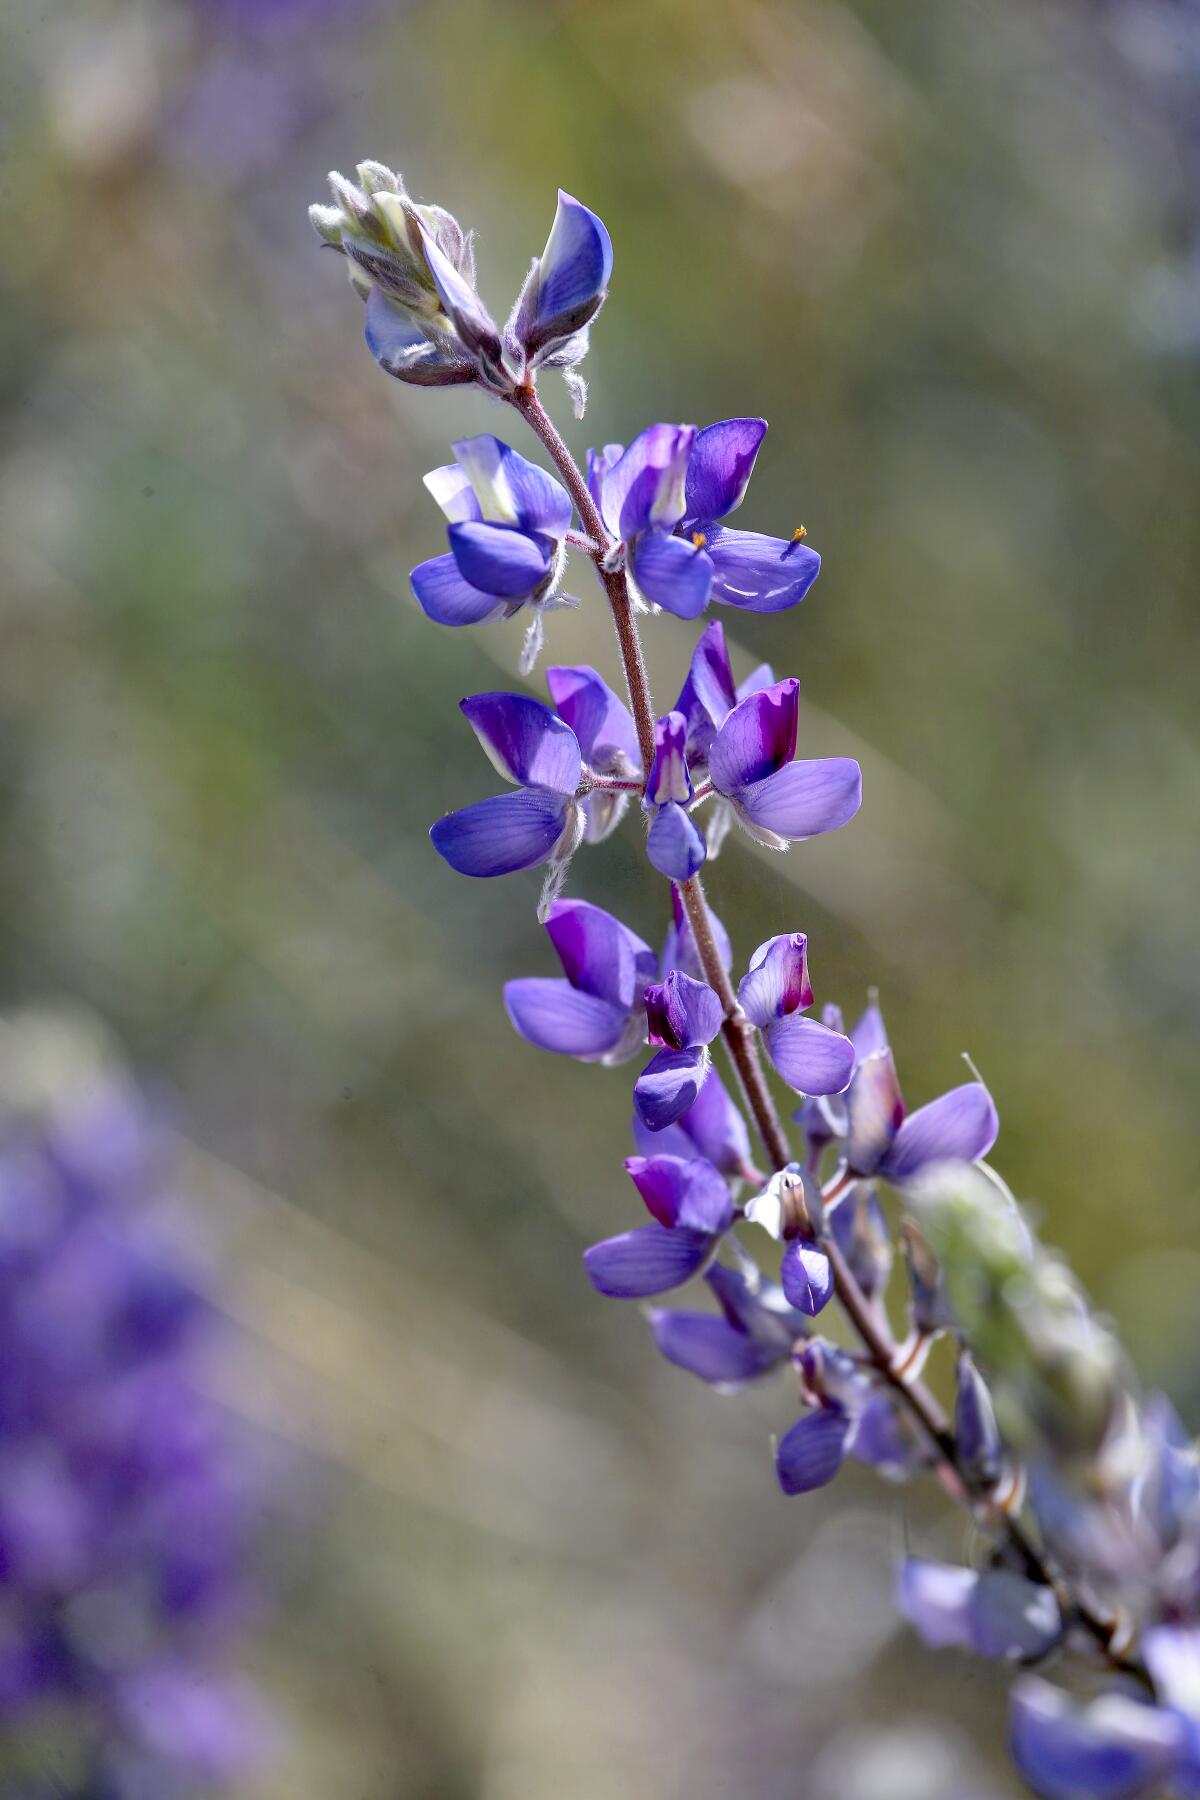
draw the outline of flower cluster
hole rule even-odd
[[[54,1793],[120,1800],[175,1800],[227,1786],[254,1752],[260,1729],[254,1698],[224,1668],[226,1641],[248,1610],[243,1558],[249,1521],[246,1461],[222,1412],[200,1386],[216,1325],[167,1222],[160,1153],[139,1099],[111,1074],[79,1076],[79,1045],[56,1024],[31,1016],[6,1022],[0,1132],[0,1718],[8,1745],[39,1734],[44,1720],[54,1721]],[[25,1069],[53,1070],[43,1091],[31,1096]]]
[[[614,1068],[650,1052],[631,1083],[633,1151],[624,1164],[642,1207],[637,1223],[587,1249],[583,1267],[597,1292],[619,1300],[657,1300],[699,1280],[710,1304],[651,1308],[649,1331],[667,1361],[722,1391],[781,1376],[796,1396],[774,1452],[779,1485],[791,1496],[826,1486],[849,1457],[897,1481],[931,1470],[971,1516],[975,1554],[969,1567],[910,1559],[898,1578],[899,1606],[929,1643],[1027,1663],[1070,1649],[1105,1672],[1110,1686],[1086,1702],[1031,1676],[1015,1688],[1011,1747],[1021,1772],[1046,1800],[1134,1800],[1165,1780],[1200,1794],[1200,1464],[1166,1401],[1138,1398],[1118,1349],[1060,1263],[1042,1248],[987,1159],[999,1132],[995,1105],[978,1076],[909,1111],[881,1011],[873,998],[849,1032],[833,1003],[818,1014],[803,931],[772,935],[740,965],[700,881],[732,827],[772,851],[847,825],[862,802],[859,765],[846,758],[801,759],[800,683],[762,666],[737,684],[720,622],[699,629],[675,705],[656,715],[642,660],[638,616],[697,620],[711,602],[769,614],[801,602],[821,567],[801,528],[781,538],[733,528],[767,427],[751,416],[705,427],[660,422],[574,462],[537,395],[539,366],[575,368],[612,273],[610,237],[594,213],[563,195],[549,241],[501,333],[475,293],[471,240],[441,209],[414,205],[391,173],[367,162],[356,187],[332,177],[336,207],[313,209],[318,232],[342,251],[367,305],[367,342],[388,371],[415,382],[472,381],[513,408],[548,454],[553,474],[491,435],[467,439],[425,481],[448,520],[449,550],[413,570],[416,601],[436,623],[459,626],[532,614],[522,671],[530,674],[543,629],[571,550],[592,563],[615,622],[629,706],[591,666],[549,668],[546,697],[494,692],[463,699],[462,712],[509,789],[436,821],[429,835],[452,869],[479,878],[547,866],[538,912],[562,971],[509,980],[504,1001],[516,1033],[537,1049]],[[648,862],[670,884],[666,938],[659,953],[627,922],[564,891],[574,856],[617,830],[634,800]],[[776,1109],[770,1071],[790,1093],[803,1147],[796,1155]],[[937,1344],[954,1397],[948,1413],[922,1378]],[[738,1083],[735,1098],[713,1060],[720,1039]],[[821,1327],[840,1312],[841,1343]]]

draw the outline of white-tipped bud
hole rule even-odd
[[[316,232],[328,244],[340,248],[344,216],[340,207],[315,203],[309,207],[309,218]]]
[[[335,202],[347,219],[361,229],[370,229],[374,223],[370,202],[363,192],[336,171],[331,171],[328,176],[328,183]]]
[[[366,160],[357,165],[356,172],[360,184],[367,197],[383,191],[403,194],[402,178],[380,162],[372,160]]]

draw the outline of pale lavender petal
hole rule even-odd
[[[781,1264],[780,1279],[784,1294],[791,1305],[807,1316],[815,1316],[825,1307],[834,1292],[834,1278],[829,1258],[814,1245],[795,1239],[787,1246]]]
[[[751,1153],[748,1131],[744,1118],[730,1097],[715,1067],[711,1065],[695,1102],[681,1118],[677,1127],[687,1134],[698,1152],[728,1177],[739,1177],[750,1161]]]
[[[688,466],[686,488],[687,518],[691,520],[710,522],[720,520],[736,509],[743,497],[751,475],[758,450],[767,430],[767,421],[757,418],[736,418],[718,422],[700,431],[697,435]]]
[[[704,1076],[706,1052],[701,1049],[679,1051],[661,1050],[651,1059],[635,1083],[634,1104],[639,1117],[650,1130],[659,1130],[676,1122],[695,1102]]]
[[[723,1015],[720,1001],[712,988],[678,970],[673,970],[661,982],[648,985],[644,992],[649,1042],[653,1045],[676,1050],[696,1048],[710,1043],[720,1029]]]
[[[1053,1590],[1044,1583],[1037,1583],[1007,1570],[989,1570],[981,1574],[970,1601],[969,1612],[970,1645],[981,1656],[1016,1660],[1044,1655],[1061,1639],[1065,1625]]]
[[[754,826],[791,841],[801,841],[840,828],[855,816],[862,802],[861,769],[856,761],[842,757],[793,762],[732,796],[740,813]]]
[[[1179,1717],[1114,1692],[1083,1705],[1042,1680],[1027,1678],[1015,1687],[1011,1700],[1009,1747],[1018,1769],[1042,1800],[1141,1800],[1168,1778],[1180,1748],[1185,1726]]]
[[[698,1146],[681,1123],[668,1124],[659,1132],[651,1131],[634,1112],[631,1121],[631,1128],[636,1152],[640,1155],[650,1157],[665,1154],[689,1160],[697,1154]]]
[[[429,835],[438,853],[458,872],[475,877],[491,877],[532,867],[547,859],[564,827],[565,803],[562,798],[544,791],[523,790],[493,797],[448,815],[431,827]]]
[[[625,1167],[652,1215],[661,1226],[718,1233],[728,1230],[733,1218],[732,1203],[726,1183],[710,1163],[700,1158],[680,1159],[670,1155],[655,1154],[649,1157],[634,1156],[626,1159]]]
[[[448,535],[452,554],[465,580],[481,591],[506,599],[526,598],[547,578],[554,550],[547,538],[527,534],[518,528],[468,521],[448,527]]]
[[[610,235],[599,217],[571,195],[560,189],[554,222],[539,264],[539,281],[536,317],[541,336],[557,336],[574,332],[590,319],[602,301],[611,277],[613,257]]]
[[[561,900],[554,902],[545,925],[569,983],[577,989],[620,1008],[626,1015],[656,972],[653,952],[640,938],[604,909],[582,900]]]
[[[424,484],[438,504],[449,524],[483,520],[483,514],[466,470],[458,463],[441,466],[430,471],[423,477]]]
[[[888,1048],[888,1038],[881,1011],[877,1003],[872,1000],[852,1028],[849,1034],[855,1046],[857,1055],[861,1059]]]
[[[855,1460],[875,1469],[889,1479],[902,1479],[928,1465],[931,1457],[929,1442],[914,1424],[910,1414],[900,1408],[890,1393],[882,1392],[872,1396],[859,1416],[852,1451]]]
[[[862,1175],[873,1174],[891,1148],[904,1117],[904,1108],[891,1051],[885,1048],[863,1057],[855,1045],[858,1060],[846,1098],[847,1131],[846,1159],[851,1170]]]
[[[498,330],[482,300],[429,234],[424,233],[422,246],[426,262],[445,311],[452,321],[465,345],[472,349],[480,349],[494,358],[499,358],[501,348]]]
[[[709,774],[718,791],[732,798],[739,798],[744,790],[790,765],[796,747],[799,682],[790,678],[748,696],[733,709],[713,739],[709,753]]]
[[[759,664],[736,688],[736,697],[739,701],[775,685],[776,679],[771,665],[767,663]]]
[[[782,540],[749,532],[719,527],[709,532],[706,548],[714,567],[712,597],[719,602],[760,613],[773,613],[788,609],[802,600],[819,573],[821,559],[817,552],[797,540]]]
[[[578,744],[568,725],[544,704],[524,695],[499,692],[470,696],[460,701],[460,708],[499,774],[516,784],[545,788],[564,796],[575,793],[582,773]]]
[[[551,474],[490,433],[455,442],[453,447],[478,503],[480,519],[488,523],[518,527],[527,532],[537,532],[560,542],[569,528],[574,507],[566,490]]]
[[[941,1161],[973,1162],[985,1156],[995,1142],[1000,1122],[988,1090],[979,1082],[965,1083],[908,1116],[901,1125],[891,1149],[881,1165],[881,1172],[894,1183],[910,1179],[929,1164]]]
[[[796,1013],[770,1023],[764,1036],[768,1054],[778,1072],[795,1091],[809,1095],[829,1095],[843,1092],[851,1079],[854,1066],[854,1050],[849,1040],[812,1019]]]
[[[804,933],[780,934],[757,947],[750,961],[749,971],[738,986],[738,1001],[752,1023],[763,1029],[774,1020],[811,1006],[814,998],[807,963],[807,939]]]
[[[670,1291],[697,1273],[712,1252],[714,1240],[709,1233],[678,1228],[669,1230],[655,1224],[635,1229],[590,1247],[584,1254],[584,1267],[594,1287],[604,1296],[620,1298],[643,1298]]]
[[[504,987],[504,1001],[511,1023],[520,1035],[537,1047],[560,1054],[591,1058],[608,1052],[621,1038],[628,1020],[628,1012],[604,1000],[578,990],[563,979],[527,978],[508,981]]]
[[[673,886],[671,890],[673,920],[664,943],[660,966],[663,975],[676,966],[700,980],[705,977],[687,915],[677,889]],[[722,966],[728,972],[732,966],[732,950],[729,938],[721,921],[710,907],[709,922]]]
[[[687,463],[696,434],[695,427],[658,424],[645,429],[603,476],[601,486],[601,511],[609,531],[627,543],[650,526],[673,527],[684,515],[684,485]]]
[[[713,736],[737,702],[737,698],[722,625],[714,621],[701,633],[693,652],[687,676],[675,709],[684,716],[687,726],[686,753],[690,761],[706,759]]]
[[[632,571],[638,587],[646,599],[681,619],[693,619],[703,612],[708,601],[712,582],[712,564],[702,545],[655,527],[641,532],[636,539],[632,560]]]
[[[674,882],[687,882],[703,865],[707,856],[707,845],[702,833],[680,806],[673,802],[656,809],[646,840],[647,855],[652,865],[658,872]]]
[[[694,796],[685,755],[686,721],[681,713],[672,711],[654,722],[654,756],[646,785],[646,800],[656,806],[662,806],[671,801],[685,806]]]
[[[831,1231],[855,1279],[869,1298],[886,1290],[893,1262],[892,1244],[886,1221],[875,1191],[857,1182],[829,1214]]]
[[[437,623],[449,626],[461,626],[481,623],[499,616],[505,609],[505,602],[492,593],[483,593],[465,580],[453,555],[447,553],[423,562],[413,569],[410,578],[415,596],[424,613]]]
[[[979,1578],[977,1572],[968,1568],[909,1558],[901,1566],[897,1581],[897,1606],[928,1646],[934,1648],[967,1646],[971,1641],[971,1603]]]
[[[1143,1634],[1141,1645],[1142,1654],[1159,1698],[1164,1704],[1175,1708],[1194,1721],[1200,1720],[1200,1626],[1183,1624],[1153,1626]]]
[[[379,287],[373,287],[367,299],[364,315],[364,334],[369,351],[387,372],[401,379],[421,385],[451,385],[475,380],[475,370],[471,362],[457,350],[437,351],[407,312],[393,303]]]
[[[841,1408],[819,1409],[803,1417],[785,1435],[777,1446],[776,1465],[779,1482],[785,1494],[792,1495],[815,1490],[826,1485],[835,1477],[845,1458],[853,1423]]]
[[[741,1384],[770,1371],[778,1365],[778,1358],[766,1347],[722,1318],[714,1315],[656,1309],[650,1313],[651,1328],[657,1348],[666,1359],[709,1383],[720,1386]]]
[[[593,667],[581,665],[573,667],[553,666],[546,670],[547,684],[557,711],[575,733],[584,759],[597,773],[636,775],[640,768],[640,754],[635,725],[628,708],[608,686]]]

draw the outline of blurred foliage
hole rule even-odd
[[[324,1501],[282,1562],[279,1610],[259,1657],[291,1739],[250,1797],[774,1795],[890,1800],[1013,1791],[979,1759],[1000,1738],[1000,1680],[918,1652],[892,1620],[889,1569],[902,1535],[935,1554],[962,1526],[861,1480],[850,1501],[785,1503],[773,1487],[766,1440],[793,1417],[786,1388],[727,1405],[656,1362],[634,1311],[595,1302],[579,1270],[582,1242],[637,1215],[614,1152],[624,1143],[628,1081],[542,1058],[512,1041],[497,995],[505,974],[550,972],[529,876],[485,887],[453,878],[425,841],[433,817],[491,790],[457,698],[514,679],[521,625],[454,634],[429,627],[407,595],[407,568],[442,547],[440,522],[418,479],[463,431],[506,427],[479,398],[389,385],[361,348],[359,306],[304,217],[329,168],[376,155],[480,229],[481,288],[501,311],[546,232],[559,183],[602,213],[617,246],[613,294],[593,337],[591,409],[573,444],[627,439],[648,421],[763,411],[773,423],[743,523],[784,533],[803,520],[826,568],[804,607],[778,620],[726,618],[746,667],[765,656],[805,683],[801,754],[858,753],[868,800],[852,829],[774,860],[731,844],[708,885],[741,957],[772,931],[807,929],[819,1001],[881,987],[910,1102],[942,1091],[968,1046],[1001,1106],[1000,1167],[1117,1322],[1144,1368],[1200,1424],[1195,1104],[1200,1057],[1200,751],[1196,736],[1197,360],[1156,329],[1144,282],[1173,255],[1179,119],[1136,74],[1098,3],[846,0],[469,0],[443,7],[353,0],[15,0],[0,22],[4,188],[2,814],[0,963],[9,1000],[65,994],[98,1010],[187,1119],[193,1183],[222,1234],[246,1358],[229,1382],[241,1410],[310,1455]],[[579,861],[571,882],[657,940],[664,893],[628,836]],[[617,667],[598,592],[551,623],[549,656]],[[647,632],[657,693],[675,694],[691,639],[667,619]]]

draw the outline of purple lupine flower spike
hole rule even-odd
[[[645,1041],[644,989],[656,970],[654,953],[635,934],[604,910],[582,900],[557,900],[550,908],[545,927],[564,970],[564,978],[527,978],[508,981],[504,988],[505,1005],[514,1028],[530,1043],[550,1051],[611,1065],[627,1060]]]
[[[647,854],[654,868],[674,882],[686,882],[702,867],[708,853],[704,837],[685,811],[694,793],[685,754],[686,722],[681,713],[671,712],[655,723],[655,755],[646,786],[643,807],[652,815],[647,840]]]
[[[712,988],[678,971],[671,971],[662,982],[646,986],[645,999],[649,1041],[660,1048],[639,1076],[634,1089],[634,1107],[643,1124],[652,1131],[661,1130],[677,1121],[696,1104],[709,1067],[708,1045],[720,1030],[723,1016],[720,1001]]]
[[[414,593],[426,616],[443,625],[462,626],[511,616],[527,604],[543,609],[550,603],[562,569],[562,547],[574,510],[565,489],[551,476],[492,435],[482,435],[455,443],[457,462],[428,472],[424,482],[447,518],[450,552],[419,564],[410,575]]]
[[[521,694],[493,693],[464,698],[460,706],[497,770],[519,788],[517,792],[487,799],[445,816],[430,828],[430,837],[439,854],[458,872],[477,877],[491,877],[535,866],[552,858],[560,867],[578,844],[584,821],[574,798],[583,771],[578,742],[567,724],[543,704]]]
[[[589,665],[569,667],[556,666],[546,669],[547,683],[557,712],[574,731],[588,773],[633,781],[641,777],[641,761],[635,725],[628,708]],[[585,836],[588,843],[599,843],[616,828],[624,814],[630,795],[595,787],[582,802],[586,821]]]
[[[596,1289],[611,1298],[641,1298],[665,1292],[683,1284],[709,1262],[733,1220],[733,1208],[726,1182],[711,1165],[700,1159],[686,1161],[673,1156],[629,1157],[625,1165],[655,1222],[592,1246],[584,1255],[585,1270]]]
[[[807,965],[807,938],[801,933],[777,936],[757,948],[738,990],[739,1003],[748,1018],[763,1032],[768,1054],[779,1073],[796,1091],[811,1095],[840,1094],[850,1081],[854,1066],[854,1047],[845,1036],[804,1015],[813,1000]]]
[[[776,849],[841,827],[855,815],[861,803],[861,769],[853,759],[839,758],[793,761],[797,738],[799,682],[789,679],[751,693],[732,710],[715,735],[709,750],[709,776],[715,790],[729,801],[742,827],[760,844]]]

